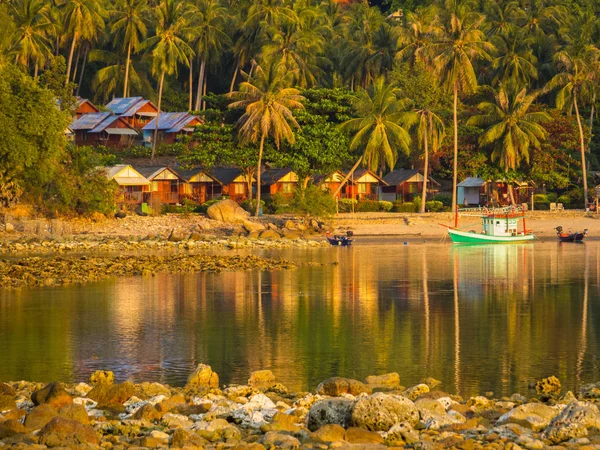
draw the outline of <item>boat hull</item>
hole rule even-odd
[[[585,235],[582,233],[574,233],[572,234],[560,234],[559,233],[558,238],[560,242],[580,242],[584,239]]]
[[[470,244],[479,243],[489,244],[496,243],[502,244],[511,243],[516,243],[532,241],[535,239],[535,235],[530,234],[511,236],[493,236],[472,232],[466,232],[453,229],[448,229],[448,232],[453,243],[466,243]]]

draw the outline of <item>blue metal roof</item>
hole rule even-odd
[[[180,131],[197,117],[185,112],[168,113],[162,112],[159,118],[158,129],[170,133],[176,133]],[[142,129],[145,131],[151,131],[155,130],[156,124],[156,118],[154,118]]]
[[[94,113],[85,114],[80,117],[73,122],[70,127],[73,131],[80,130],[92,130],[94,129],[108,118],[112,116],[112,117],[116,117],[110,112],[100,112]]]
[[[137,109],[148,102],[141,97],[130,97],[126,98],[115,98],[110,102],[105,107],[112,112],[117,115],[122,115],[126,116],[133,115]],[[133,112],[129,112],[133,109]]]
[[[469,177],[456,185],[459,187],[480,187],[486,184],[486,181],[480,178],[473,177]]]

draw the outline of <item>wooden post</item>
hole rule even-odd
[[[531,199],[531,211],[534,211],[534,194],[532,190]]]

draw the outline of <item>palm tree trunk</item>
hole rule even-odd
[[[78,69],[81,52],[83,45],[79,45],[77,49],[77,51],[74,63],[73,72],[71,79],[72,79],[74,83],[77,78]]]
[[[161,108],[162,97],[164,80],[165,76],[165,72],[163,70],[161,77],[159,86],[159,90],[156,121],[155,123],[154,138],[152,144],[152,148],[151,159],[154,159],[157,143],[159,123]]]
[[[128,84],[129,74],[129,70],[131,58],[131,41],[128,46],[127,59],[126,58],[125,77],[124,82],[123,97],[126,98],[127,96]]]
[[[197,93],[195,106],[195,110],[200,110],[201,106],[202,95],[203,89],[204,76],[205,68],[205,62],[203,58],[201,61],[200,67],[200,71],[198,79]]]
[[[511,182],[507,180],[507,188],[511,202],[511,203],[514,207],[516,205],[516,201],[515,201],[513,188]]]
[[[232,80],[230,86],[229,94],[231,94],[232,93],[235,86],[235,84],[237,76],[238,70],[239,72],[240,63],[239,58],[234,69]]]
[[[428,149],[428,130],[426,129],[424,136],[424,179],[422,191],[421,206],[421,213],[425,213],[425,207],[427,191],[428,171],[429,158]]]
[[[452,204],[452,211],[455,212],[457,207],[457,185],[458,151],[458,131],[457,114],[458,92],[458,87],[456,81],[454,84],[453,93],[454,97],[453,102],[453,114],[454,136],[454,146],[453,169],[453,181]]]
[[[39,62],[37,58],[35,63],[34,70],[34,80],[36,80],[37,82],[39,66]]]
[[[84,74],[86,66],[88,54],[89,54],[88,50],[86,48],[84,55],[84,57],[81,70],[79,82],[77,88],[76,95],[79,96],[80,88],[83,81]]]
[[[593,133],[593,121],[595,113],[595,111],[596,93],[594,93],[592,99],[590,116],[589,123],[590,132],[588,142],[588,152],[590,147],[590,144],[592,139]]]
[[[208,73],[209,72],[205,71],[205,76],[203,84],[203,99],[207,98],[206,97],[207,89],[207,77]],[[206,101],[204,100],[202,101],[202,105],[201,107],[203,111],[206,109]]]
[[[189,77],[189,95],[188,110],[192,112],[193,100],[193,58],[190,58]]]
[[[66,87],[69,83],[70,79],[70,74],[73,60],[75,45],[76,47],[76,35],[74,35],[70,51],[67,68],[66,73],[66,77],[65,85]]]
[[[264,134],[261,137],[258,160],[257,165],[257,172],[256,181],[257,179],[256,205],[255,216],[257,217],[259,216],[261,195],[260,189],[261,185],[261,166],[264,144],[265,137]]]
[[[587,212],[589,208],[588,199],[587,172],[586,164],[585,147],[584,136],[582,124],[578,106],[577,101],[577,95],[578,94],[574,93],[574,106],[579,130],[580,138],[580,143],[582,170],[583,183],[584,193],[584,204]]]
[[[348,173],[340,185],[333,194],[333,197],[336,198],[339,193],[348,180],[352,175],[359,165],[363,159],[363,155],[357,161],[350,171]]]

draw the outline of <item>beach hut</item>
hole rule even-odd
[[[344,187],[343,198],[353,198],[359,200],[379,200],[380,188],[387,185],[387,183],[373,172],[371,170],[360,168],[361,169],[356,169],[350,178],[351,183],[347,183]]]
[[[346,176],[341,171],[337,170],[329,174],[324,175],[320,174],[314,177],[314,181],[315,185],[320,186],[324,190],[329,191],[333,195],[337,191]],[[343,195],[341,190],[337,193],[336,198],[339,198]],[[351,183],[351,180],[349,179],[346,184]]]
[[[138,132],[123,119],[114,115],[110,112],[96,112],[82,115],[71,124],[69,128],[74,133],[76,145],[104,145],[109,147],[118,148],[127,147],[131,145],[134,138],[138,136]]]
[[[215,168],[210,171],[209,176],[216,181],[211,187],[211,191],[215,197],[224,196],[228,196],[232,201],[241,202],[248,199],[253,194],[249,189],[249,184],[253,185],[256,181],[254,177],[250,180],[244,172],[236,168]]]
[[[283,168],[281,169],[268,169],[261,174],[261,194],[266,198],[276,194],[279,194],[287,196],[291,196],[298,186],[298,175],[289,168]]]
[[[382,186],[381,190],[382,192],[381,199],[387,201],[394,201],[409,202],[413,201],[414,197],[422,194],[423,183],[425,178],[420,170],[414,169],[396,169],[386,175],[383,179],[387,184],[387,186]],[[428,193],[439,187],[439,183],[429,176],[428,181]]]
[[[176,204],[180,202],[181,197],[185,194],[186,188],[186,180],[176,171],[166,166],[150,166],[144,167],[138,166],[134,168],[150,182],[149,194],[147,200],[149,202],[154,200],[166,204]]]
[[[488,202],[487,193],[487,181],[481,178],[475,177],[469,177],[457,184],[457,203],[471,206],[484,205]]]
[[[195,201],[201,204],[211,199],[220,197],[222,192],[222,188],[219,182],[206,171],[201,168],[188,170],[185,171],[179,170],[176,170],[186,182],[185,187],[185,194],[190,197]],[[218,194],[215,194],[215,189],[218,185]]]
[[[157,116],[158,109],[152,102],[141,97],[128,97],[126,98],[115,98],[110,102],[105,107],[116,115],[123,118],[134,128],[141,131],[151,120]]]
[[[132,204],[141,204],[144,200],[144,193],[149,193],[150,181],[130,165],[121,164],[106,168],[105,170],[107,178],[114,181],[119,187],[117,198],[117,203]]]
[[[82,115],[92,113],[97,113],[101,110],[90,101],[90,100],[79,97],[77,97],[73,112],[76,119],[81,117]]]
[[[489,204],[507,205],[511,203],[509,188],[509,184],[512,184],[515,203],[526,203],[535,189],[535,184],[531,181],[509,181],[500,179],[493,181],[475,177],[469,177],[457,185],[457,200],[459,204],[467,204],[470,206],[483,206]]]
[[[161,112],[158,121],[158,143],[171,144],[177,141],[182,135],[190,135],[194,132],[194,127],[202,123],[197,117],[185,112],[181,112],[169,113]],[[151,144],[153,139],[156,126],[156,117],[143,127],[144,143]]]

